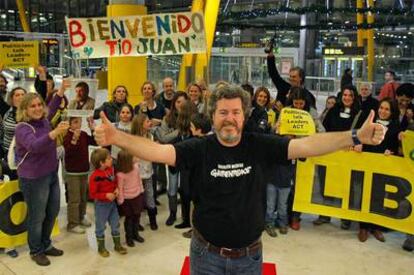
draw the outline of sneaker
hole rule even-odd
[[[50,256],[62,256],[64,254],[63,250],[58,249],[52,246],[52,247],[44,252],[45,255]]]
[[[6,254],[12,258],[14,258],[18,257],[19,254],[18,253],[15,249],[11,249],[13,250],[6,251]]]
[[[86,227],[91,227],[92,224],[91,223],[85,216],[80,223],[81,226]]]
[[[288,227],[287,226],[283,226],[279,228],[279,229],[280,234],[284,234],[283,235],[287,234],[288,230]]]
[[[293,218],[291,223],[290,226],[293,230],[297,231],[300,230],[300,220],[296,218]]]
[[[182,236],[185,238],[191,239],[192,235],[193,229],[191,229],[187,231],[183,233],[182,232]]]
[[[69,232],[77,234],[84,234],[86,232],[85,229],[80,226],[74,226],[76,227],[68,228],[67,231]]]
[[[360,242],[365,242],[368,238],[368,231],[365,229],[360,229],[358,234],[358,238]]]
[[[349,230],[351,226],[351,221],[347,220],[341,220],[341,229],[345,230]]]
[[[414,238],[413,236],[409,236],[404,242],[402,248],[407,251],[412,252],[414,249]]]
[[[41,266],[46,266],[50,265],[50,262],[46,255],[43,253],[39,253],[41,254],[31,255],[31,259],[37,263],[35,264],[37,264]]]
[[[313,221],[313,224],[317,226],[327,223],[330,223],[330,219],[328,218],[319,216],[316,220]]]
[[[140,224],[138,224],[138,230],[140,231],[144,231],[144,227]]]
[[[377,240],[381,242],[385,242],[385,238],[382,233],[381,231],[377,230],[373,230],[372,234]]]
[[[277,234],[274,226],[272,225],[266,225],[265,228],[265,230],[269,236],[275,238],[273,237],[277,237]]]

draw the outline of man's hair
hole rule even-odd
[[[89,87],[87,83],[83,81],[82,81],[78,83],[77,83],[75,87],[75,88],[79,88],[83,90],[84,91],[82,100],[85,101],[86,101],[89,95]]]
[[[301,79],[301,84],[304,84],[305,80],[305,73],[304,69],[300,68],[302,67],[296,66],[292,68],[291,67],[290,72],[293,71],[297,71],[299,75],[299,76]]]
[[[414,98],[414,84],[410,83],[402,83],[396,90],[396,95],[398,96],[402,96],[404,95],[409,98]]]
[[[69,125],[72,125],[73,121],[79,119],[80,119],[82,122],[81,117],[69,117]]]
[[[388,70],[384,73],[389,73],[394,79],[396,76],[396,75],[395,71],[391,70]]]
[[[204,134],[204,135],[210,132],[212,127],[211,128],[211,123],[209,119],[205,114],[201,113],[196,113],[191,116],[191,122],[197,130],[200,129],[202,134]]]
[[[222,99],[231,99],[240,98],[246,122],[250,114],[251,102],[251,98],[248,92],[237,86],[233,85],[223,85],[216,89],[212,94],[209,100],[208,105],[208,113],[211,119],[212,119],[217,107],[217,102]]]
[[[241,87],[243,90],[247,91],[250,95],[250,97],[253,97],[254,93],[254,87],[250,84],[248,83],[244,83],[246,84],[242,84]]]
[[[91,155],[91,162],[95,169],[99,169],[101,166],[101,162],[104,162],[109,155],[110,157],[110,152],[105,148],[98,148],[93,151]]]

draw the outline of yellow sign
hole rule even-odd
[[[414,165],[414,131],[412,131],[408,130],[404,132],[404,137],[402,140],[402,145],[404,158],[409,161],[410,164]]]
[[[38,41],[13,41],[11,42],[0,42],[0,61],[5,67],[12,68],[27,68],[32,67],[37,64],[39,64],[39,45]]]
[[[315,124],[311,115],[307,112],[302,110],[291,108],[283,108],[280,117],[280,128],[279,133],[282,135],[290,135],[305,136],[314,134],[316,132],[315,128]]]
[[[27,211],[27,207],[22,194],[19,189],[18,181],[3,182],[0,186],[0,248],[6,248],[19,246],[27,243],[27,234],[25,222]],[[59,234],[59,229],[57,221],[56,222],[51,235],[55,235]]]
[[[298,211],[372,223],[407,233],[414,234],[414,216],[413,212],[414,196],[413,188],[414,184],[414,176],[412,167],[403,158],[394,156],[386,156],[382,154],[347,152],[342,151],[316,158],[309,158],[305,161],[298,161],[295,193],[294,210]]]

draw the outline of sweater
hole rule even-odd
[[[21,161],[28,151],[28,154],[17,170],[18,176],[23,178],[34,179],[45,176],[53,172],[57,171],[58,166],[56,146],[56,142],[49,137],[49,133],[51,129],[49,122],[45,119],[33,120],[28,123],[35,128],[35,134],[32,128],[25,123],[19,123],[16,127],[15,133],[16,143],[16,160]]]
[[[114,171],[113,167],[111,167],[104,170],[97,169],[92,173],[89,179],[89,194],[90,198],[97,201],[106,202],[111,202],[106,196],[107,193],[112,193],[116,190],[117,186],[117,180],[114,175]]]
[[[132,170],[128,173],[118,172],[117,175],[118,187],[119,193],[117,199],[118,204],[122,204],[125,199],[131,199],[135,198],[139,195],[144,192],[142,181],[140,177],[138,163],[135,163]]]
[[[88,135],[88,134],[82,130],[76,144],[72,144],[72,140],[74,133],[69,130],[64,138],[63,144],[65,151],[65,168],[67,173],[87,173],[89,170],[89,156],[88,145],[97,145],[93,137]]]

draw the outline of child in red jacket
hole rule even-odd
[[[115,200],[118,194],[117,183],[110,153],[107,149],[103,148],[95,149],[91,156],[91,161],[96,170],[91,174],[89,182],[89,192],[91,199],[94,199],[95,203],[95,232],[97,240],[99,254],[103,257],[109,257],[109,252],[105,249],[104,235],[106,222],[109,222],[116,251],[121,254],[126,254],[127,250],[121,246],[120,240],[119,223],[119,216],[117,206]]]

